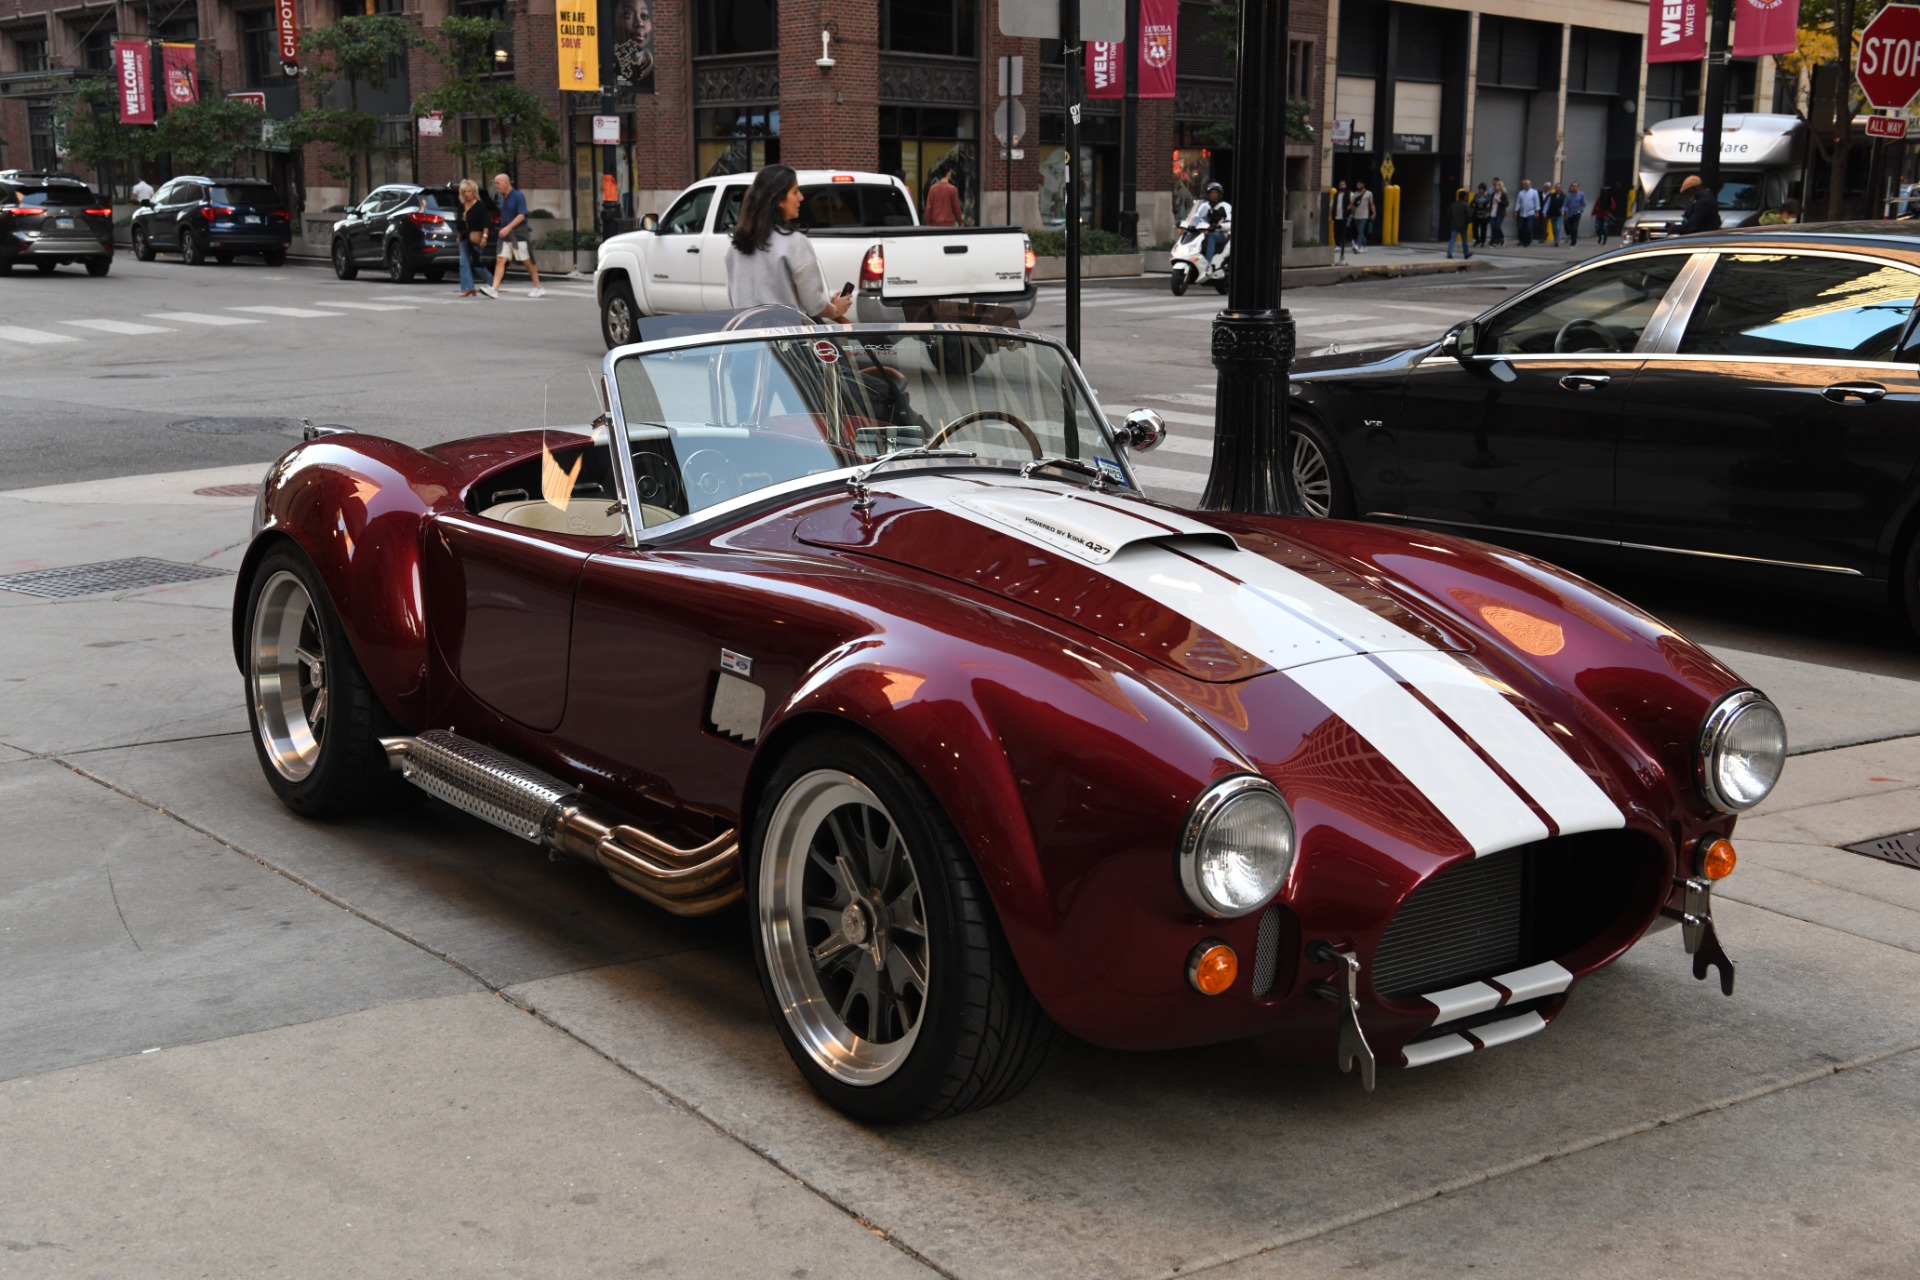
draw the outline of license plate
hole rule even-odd
[[[70,218],[57,218],[54,222],[55,228],[61,230],[71,230],[76,229],[76,223],[74,219]]]
[[[260,216],[256,215],[245,215],[244,222],[248,224],[259,224],[261,220]]]

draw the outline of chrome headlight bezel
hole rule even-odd
[[[1297,854],[1297,832],[1291,808],[1277,788],[1263,777],[1242,774],[1226,778],[1211,785],[1194,804],[1183,828],[1177,858],[1181,887],[1189,903],[1204,914],[1219,919],[1241,918],[1263,909],[1280,893],[1289,879]],[[1208,840],[1234,805],[1256,795],[1275,804],[1284,822],[1284,853],[1270,890],[1250,905],[1220,902],[1207,890],[1202,864]]]
[[[1784,766],[1787,743],[1785,719],[1771,700],[1757,690],[1743,689],[1723,697],[1707,715],[1700,730],[1696,756],[1696,780],[1701,796],[1718,811],[1729,814],[1744,812],[1760,804],[1778,783],[1778,769],[1773,781],[1761,795],[1744,802],[1729,795],[1722,778],[1722,754],[1734,725],[1747,714],[1771,714],[1780,724],[1780,766]]]

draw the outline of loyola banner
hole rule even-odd
[[[115,39],[112,44],[119,108],[119,119],[122,124],[152,125],[155,121],[154,107],[151,92],[149,48],[146,41]]]
[[[1647,41],[1647,61],[1651,64],[1669,62],[1697,61],[1704,58],[1706,51],[1708,0],[1650,0]]]
[[[1138,97],[1142,99],[1175,98],[1176,68],[1175,64],[1178,0],[1140,0],[1140,47],[1137,74]]]
[[[600,58],[597,7],[584,0],[559,0],[556,6],[559,84],[561,91],[597,92],[600,88]]]
[[[164,43],[162,47],[162,66],[166,97],[169,106],[189,104],[198,101],[197,46],[190,43]]]
[[[1731,53],[1737,57],[1750,57],[1790,52],[1796,49],[1799,8],[1799,0],[1737,0]]]

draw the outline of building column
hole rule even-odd
[[[1775,89],[1777,66],[1776,60],[1772,57],[1762,57],[1757,60],[1753,108],[1756,113],[1764,114],[1772,112]]]
[[[1552,181],[1557,186],[1561,181],[1564,162],[1568,72],[1569,68],[1571,24],[1562,24],[1561,34],[1556,112],[1556,145],[1553,163]]]
[[[1339,118],[1338,85],[1338,55],[1341,0],[1329,0],[1323,65],[1325,114],[1323,118],[1325,126],[1320,134],[1320,186],[1323,190],[1332,179],[1333,159],[1332,122]]]
[[[1477,66],[1481,12],[1476,10],[1469,13],[1467,78],[1465,107],[1461,183],[1471,194],[1474,184],[1474,132],[1477,101]]]

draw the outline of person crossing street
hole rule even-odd
[[[491,286],[481,286],[480,291],[490,298],[496,298],[510,261],[518,260],[526,266],[533,285],[526,296],[535,299],[545,296],[537,267],[532,258],[528,207],[524,193],[514,186],[508,174],[500,173],[494,178],[494,185],[501,198],[499,212],[501,221],[493,282]]]
[[[1569,184],[1563,207],[1564,228],[1567,247],[1573,247],[1577,245],[1580,221],[1587,208],[1587,197],[1581,190],[1578,181]]]

